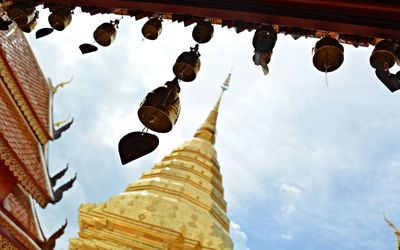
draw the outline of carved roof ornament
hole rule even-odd
[[[51,201],[52,204],[56,204],[57,203],[62,199],[64,192],[68,191],[73,185],[77,178],[77,174],[75,174],[75,176],[67,182],[61,186],[55,191],[53,193],[54,198],[53,201]]]
[[[62,178],[64,176],[68,169],[69,165],[68,163],[67,166],[62,170],[50,178],[50,182],[52,187],[56,187],[55,186],[58,180]]]
[[[64,234],[65,229],[67,225],[67,219],[64,224],[55,232],[42,244],[41,248],[44,250],[51,250],[55,249],[56,241],[56,240]]]
[[[385,215],[384,214],[384,219],[393,230],[394,234],[395,234],[397,239],[396,242],[396,250],[400,250],[400,231],[396,228],[394,224],[393,224],[387,219]]]

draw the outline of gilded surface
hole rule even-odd
[[[0,236],[0,249],[5,250],[18,250],[14,245],[1,235]]]
[[[30,181],[30,177],[27,174],[23,169],[22,164],[18,158],[11,152],[9,146],[0,134],[0,159],[2,159],[13,174],[17,177],[18,181],[24,188],[30,192],[30,193],[40,205],[42,207],[46,206],[48,202],[46,198],[38,188]]]
[[[138,181],[131,183],[123,193],[114,196],[103,204],[85,204],[80,207],[79,214],[79,223],[80,227],[79,238],[70,239],[70,249],[188,249],[233,249],[233,244],[229,234],[229,220],[226,214],[226,202],[223,197],[222,178],[220,172],[215,150],[213,146],[218,105],[219,101],[206,121],[196,134],[202,134],[206,131],[207,136],[198,136],[186,142],[163,158],[161,162],[155,164],[150,171],[146,171]]]
[[[6,84],[7,87],[29,123],[29,124],[42,144],[46,144],[50,138],[46,134],[46,132],[42,129],[29,106],[26,100],[24,99],[22,94],[18,88],[16,83],[13,78],[11,74],[8,70],[3,59],[0,59],[0,76]]]

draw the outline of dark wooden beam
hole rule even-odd
[[[41,0],[44,2],[55,2],[79,6],[95,7],[100,8],[109,12],[117,12],[121,9],[126,10],[138,10],[150,12],[172,13],[182,15],[217,18],[229,20],[238,20],[248,22],[274,24],[293,27],[300,27],[308,29],[331,31],[351,35],[356,35],[396,39],[400,39],[400,2],[383,0],[366,0],[362,1],[358,0],[340,0],[330,1],[308,0],[245,0],[221,0],[217,1],[205,0],[153,0],[149,1],[137,0]]]

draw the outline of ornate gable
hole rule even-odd
[[[6,38],[6,32],[0,32],[0,76],[6,85],[19,107],[41,144],[45,144],[51,139],[52,133],[50,118],[50,106],[49,102],[51,94],[46,80],[25,37],[21,31],[18,29]]]
[[[49,184],[49,179],[46,167],[42,158],[43,154],[39,141],[32,132],[22,114],[11,98],[4,84],[4,82],[0,81],[0,112],[2,116],[0,120],[0,157],[25,189],[31,194],[43,208],[52,198],[52,190]]]

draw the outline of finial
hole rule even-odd
[[[219,106],[222,98],[223,93],[229,88],[230,78],[231,78],[232,70],[231,71],[221,86],[222,90],[222,91],[214,107],[211,111],[205,122],[202,125],[197,131],[194,137],[201,138],[210,142],[213,144],[215,143],[216,125],[218,113]]]
[[[229,89],[230,80],[231,78],[232,70],[231,68],[231,72],[230,72],[225,80],[221,86],[223,92]]]

